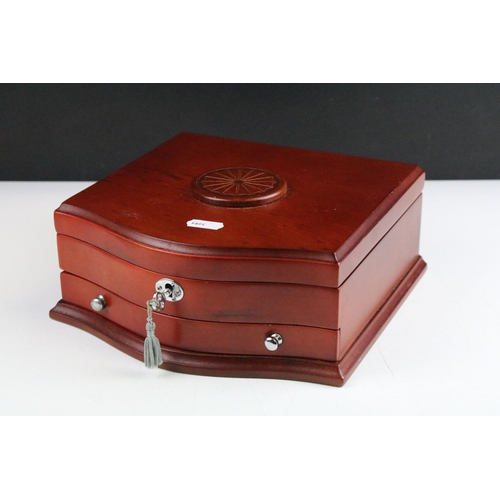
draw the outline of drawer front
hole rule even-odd
[[[338,289],[317,286],[279,283],[225,282],[196,280],[164,275],[136,266],[85,242],[58,234],[59,266],[65,271],[93,282],[142,307],[155,291],[155,283],[162,278],[172,278],[184,288],[184,298],[178,302],[167,302],[163,313],[170,316],[203,321],[238,323],[267,323],[310,326],[331,329],[338,329]]]
[[[200,321],[179,318],[154,312],[154,320],[156,324],[156,333],[162,345],[200,352],[230,354],[265,355],[283,357],[301,357],[333,361],[337,360],[339,334],[337,330],[290,325],[268,324],[246,324]],[[146,309],[130,302],[101,286],[63,271],[61,275],[62,296],[64,301],[91,310],[90,301],[99,294],[105,298],[107,307],[96,313],[145,338]],[[274,333],[280,334],[284,342],[274,351],[267,350],[264,340]]]

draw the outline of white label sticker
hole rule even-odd
[[[207,221],[203,220],[193,219],[186,223],[188,227],[194,227],[213,230],[217,230],[223,228],[224,224],[220,222]]]

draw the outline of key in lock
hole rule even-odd
[[[177,302],[181,300],[184,295],[184,291],[182,287],[178,283],[173,280],[166,278],[158,280],[155,286],[156,292],[153,297],[158,303],[158,305],[153,305],[153,310],[157,312],[163,310],[165,306],[165,302]]]

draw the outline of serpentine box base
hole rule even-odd
[[[164,307],[153,314],[163,359],[162,369],[206,375],[281,378],[337,385],[345,382],[426,269],[418,250],[424,173],[415,165],[382,161],[182,133],[151,152],[64,202],[55,214],[63,299],[50,311],[50,317],[90,332],[131,356],[143,360],[147,301],[156,293]]]

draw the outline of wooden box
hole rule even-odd
[[[152,298],[160,279],[179,287],[181,300],[164,301],[164,310],[153,313],[163,361],[162,368],[182,372],[207,375],[280,378],[339,385],[345,382],[427,267],[418,252],[424,174],[419,166],[183,133],[64,202],[55,213],[63,299],[49,312],[52,318],[86,330],[137,359],[143,359],[147,301]]]

